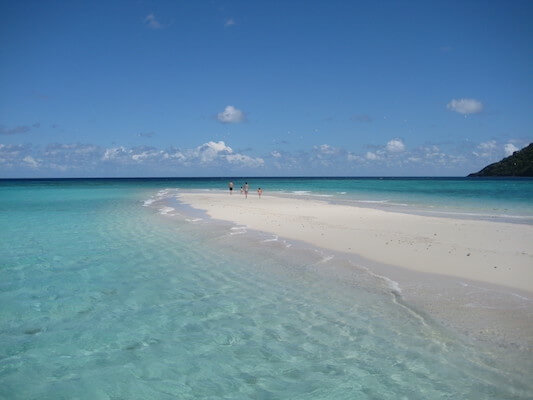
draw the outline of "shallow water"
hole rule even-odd
[[[95,188],[102,186],[120,188],[132,186],[157,190],[170,187],[174,188],[212,190],[227,190],[228,181],[233,179],[236,191],[246,182],[250,184],[251,195],[256,195],[257,187],[262,187],[266,194],[280,194],[296,196],[309,196],[328,201],[345,202],[359,206],[376,207],[405,212],[428,213],[436,215],[472,218],[498,218],[516,222],[533,224],[533,178],[391,178],[259,178],[181,178],[123,179],[70,179],[48,180],[0,180],[0,187],[7,184],[11,187],[46,184],[57,187],[76,187],[80,185]]]
[[[256,251],[257,240],[238,227],[206,222],[202,215],[173,215],[184,210],[163,208],[169,205],[145,204],[164,184],[31,182],[1,185],[0,196],[0,398],[13,399],[156,399],[195,398],[432,399],[469,398],[482,399],[533,398],[530,357],[512,349],[493,348],[467,341],[443,329],[402,302],[396,290],[389,283],[349,266],[330,265],[327,255],[306,251],[271,237],[262,238],[264,251]]]

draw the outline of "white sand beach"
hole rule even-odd
[[[485,221],[422,216],[343,205],[332,204],[320,201],[272,196],[263,196],[260,200],[255,194],[246,200],[241,196],[211,193],[181,193],[181,200],[195,208],[204,210],[213,218],[229,221],[257,230],[308,243],[324,248],[359,255],[369,260],[423,272],[494,284],[533,293],[533,226],[526,225]]]
[[[402,298],[420,311],[432,316],[438,322],[469,337],[506,347],[511,346],[530,351],[533,347],[533,227],[528,225],[479,220],[432,217],[335,204],[317,200],[265,195],[260,199],[254,194],[246,200],[243,196],[212,192],[180,192],[180,201],[205,212],[211,217],[314,246],[355,257],[357,264],[379,276],[386,277],[399,284]]]

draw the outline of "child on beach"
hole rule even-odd
[[[249,186],[247,182],[245,182],[244,189],[245,198],[247,199],[248,192],[249,190]]]
[[[257,189],[259,190],[257,190],[259,198],[261,198],[261,196],[263,192],[264,191],[260,188]]]
[[[243,187],[241,185],[240,190],[241,196],[244,192]]]
[[[233,181],[230,181],[228,185],[230,193],[230,195],[231,195],[233,191],[234,185]]]

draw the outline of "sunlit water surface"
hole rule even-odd
[[[284,242],[250,237],[242,230],[190,217],[164,215],[164,208],[142,206],[167,184],[59,182],[4,183],[0,187],[0,399],[218,399],[495,399],[532,398],[531,364],[528,356],[512,349],[493,348],[469,342],[441,328],[406,305],[389,284],[352,267],[326,265],[321,254],[297,249]]]

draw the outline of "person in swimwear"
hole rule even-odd
[[[230,181],[228,185],[230,193],[231,196],[233,191],[234,185],[233,181]]]
[[[261,198],[263,191],[261,188],[257,188],[259,189],[257,190],[259,198]]]
[[[249,186],[247,182],[245,182],[244,189],[245,198],[247,199],[249,188]]]

